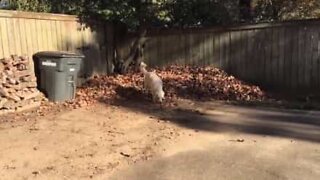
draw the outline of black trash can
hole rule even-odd
[[[74,99],[76,91],[77,78],[84,55],[67,52],[51,51],[42,51],[44,52],[39,52],[34,55],[34,59],[35,73],[37,77],[38,82],[38,89],[44,93],[50,101],[59,102],[70,100]]]

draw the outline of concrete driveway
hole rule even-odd
[[[211,180],[215,179],[272,180],[276,179],[305,180],[316,180],[320,178],[320,113],[308,111],[293,111],[269,109],[246,108],[212,103],[202,103],[182,102],[180,112],[173,115],[168,112],[160,114],[153,114],[185,128],[196,130],[197,135],[191,138],[185,138],[176,143],[169,146],[166,152],[160,157],[152,161],[144,162],[119,171],[114,174],[111,179],[150,180]]]

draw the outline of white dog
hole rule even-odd
[[[163,90],[163,83],[161,79],[155,72],[156,71],[148,72],[146,69],[147,65],[143,62],[141,62],[140,65],[140,70],[144,75],[144,88],[152,94],[153,102],[158,101],[161,103],[165,98],[165,94]]]

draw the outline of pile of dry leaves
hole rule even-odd
[[[212,67],[200,67],[178,66],[171,65],[163,69],[156,69],[157,74],[163,79],[166,96],[165,106],[170,106],[174,105],[177,98],[182,98],[208,100],[212,100],[249,101],[262,101],[266,99],[266,95],[259,87],[255,86],[249,85],[227,74],[223,71]],[[140,73],[130,73],[126,75],[104,76],[96,76],[91,79],[81,87],[77,89],[76,97],[74,100],[63,103],[54,103],[44,100],[36,113],[41,116],[51,113],[59,112],[64,109],[75,109],[91,105],[97,102],[110,103],[116,100],[134,100],[138,102],[145,101],[151,101],[151,96],[142,90],[143,80],[143,75]],[[28,119],[28,116],[23,115],[24,119]],[[28,113],[32,118],[32,112]]]
[[[259,87],[246,84],[232,76],[230,76],[223,71],[213,67],[200,67],[178,66],[173,65],[162,69],[156,69],[157,74],[163,79],[167,102],[172,102],[178,98],[184,98],[208,100],[213,99],[219,100],[256,101],[261,101],[265,99],[266,95]],[[74,101],[67,102],[63,105],[75,108],[86,106],[94,103],[98,101],[110,102],[115,99],[120,98],[141,100],[144,99],[151,99],[142,91],[143,77],[141,73],[131,73],[127,75],[107,76],[96,76],[90,80],[80,88],[78,88],[77,96]]]

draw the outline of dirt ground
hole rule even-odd
[[[81,179],[96,178],[100,176],[106,177],[109,174],[118,169],[140,161],[144,161],[153,158],[153,156],[166,150],[167,143],[174,143],[177,137],[182,135],[187,136],[194,134],[193,130],[184,130],[172,124],[141,112],[137,112],[118,106],[108,106],[101,103],[91,107],[65,112],[43,117],[25,122],[9,122],[0,124],[0,140],[1,144],[0,153],[0,173],[1,179],[68,179]],[[157,106],[153,111],[162,112]]]
[[[320,112],[286,112],[231,106],[216,102],[204,103],[189,101],[179,101],[177,109],[163,109],[159,106],[141,102],[116,102],[112,105],[99,104],[86,108],[53,114],[33,119],[23,122],[5,122],[0,124],[0,176],[2,180],[24,179],[188,179],[316,179],[320,176]],[[194,176],[202,173],[201,177]]]

